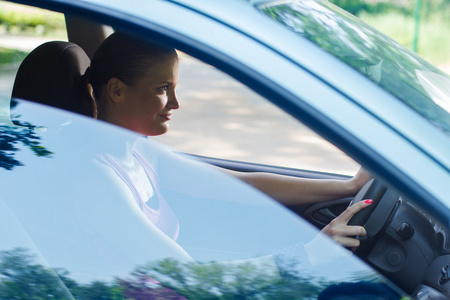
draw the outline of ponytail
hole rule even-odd
[[[90,79],[91,67],[88,67],[85,72],[80,78],[78,84],[78,91],[77,98],[78,100],[76,109],[78,113],[88,116],[92,117],[97,118],[97,103],[96,103],[93,91],[92,84],[90,83]]]

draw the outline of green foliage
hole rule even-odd
[[[410,16],[414,14],[414,10],[418,0],[341,0],[328,0],[334,4],[355,15],[358,15],[363,13],[372,14],[383,14],[395,12],[406,16]],[[450,10],[450,0],[432,0],[434,1],[421,0],[422,17],[432,17],[436,14],[446,15],[443,12]]]
[[[194,263],[182,264],[172,259],[166,259],[156,263],[139,266],[133,271],[127,279],[117,278],[110,283],[99,281],[81,284],[71,279],[67,271],[60,269],[51,269],[35,263],[35,257],[23,248],[16,248],[9,251],[0,251],[0,299],[28,299],[39,300],[43,299],[110,300],[142,300],[151,299],[155,300],[206,299],[314,299],[332,299],[339,294],[343,299],[354,296],[361,300],[361,295],[373,295],[380,299],[399,299],[399,295],[384,284],[370,280],[370,278],[362,278],[361,281],[336,283],[324,281],[309,275],[302,276],[296,272],[289,272],[286,277],[280,277],[278,273],[263,265],[249,262],[241,262],[236,264],[228,263],[224,264],[216,263],[201,265]]]
[[[409,0],[405,1],[397,0],[386,1],[350,0],[329,0],[333,3],[347,11],[354,14],[373,27],[407,47],[413,50],[413,44],[415,25],[414,15],[415,11],[415,6],[418,0]],[[421,11],[419,21],[418,44],[417,50],[418,54],[434,64],[440,66],[450,62],[450,40],[446,38],[450,33],[450,20],[447,15],[450,10],[450,0],[435,0],[431,1],[421,0]]]
[[[334,4],[355,15],[359,15],[361,13],[378,14],[382,14],[387,13],[392,11],[396,11],[407,15],[410,11],[410,7],[404,5],[404,1],[401,2],[397,1],[378,1],[356,0],[329,0]]]
[[[72,299],[71,295],[78,300],[99,300],[103,299],[114,300],[124,299],[122,295],[120,287],[115,283],[111,284],[97,281],[84,285],[76,282],[68,277],[68,272],[60,269],[54,270],[35,263],[35,257],[29,254],[27,249],[22,248],[16,248],[9,251],[0,251],[0,299],[24,299],[33,300],[56,299],[54,300]],[[69,289],[71,294],[67,294]]]
[[[331,0],[332,3],[355,15],[366,9],[367,5],[361,0]]]
[[[442,37],[450,36],[450,21],[444,18],[443,15],[435,14],[434,17],[425,18],[421,20],[419,30],[418,49],[417,53],[430,62],[438,66],[446,63],[450,61],[450,40]],[[414,19],[412,15],[408,16],[397,12],[391,12],[387,14],[377,15],[362,12],[359,16],[362,20],[395,40],[401,44],[412,49],[414,33]]]
[[[315,299],[320,292],[325,288],[325,284],[314,278],[303,278],[293,274],[288,278],[282,278],[275,272],[267,272],[268,268],[260,264],[256,265],[252,263],[228,264],[211,263],[206,265],[193,264],[182,264],[172,259],[166,259],[154,264],[148,264],[137,267],[127,280],[118,278],[110,283],[98,281],[84,284],[78,283],[70,278],[67,271],[60,269],[54,270],[35,263],[35,257],[29,254],[28,250],[21,248],[16,248],[9,251],[0,251],[0,299],[68,299],[67,288],[76,300],[127,299],[180,299],[184,297],[188,299]],[[153,278],[159,279],[160,283]]]
[[[0,299],[48,299],[50,296],[53,299],[67,299],[67,294],[64,288],[58,284],[59,280],[55,273],[48,269],[40,265],[32,263],[34,258],[33,256],[29,255],[25,249],[18,248],[10,251],[1,252],[0,257],[0,274],[3,278],[0,282]]]
[[[26,57],[27,53],[19,50],[3,48],[0,47],[0,66],[3,65],[18,62],[20,62]]]
[[[2,24],[8,32],[15,29],[22,32],[27,31],[31,31],[43,34],[56,30],[59,30],[65,27],[65,22],[63,14],[60,14],[44,10],[27,8],[19,5],[12,5],[8,3],[0,3],[0,24]]]
[[[182,264],[172,259],[166,259],[157,263],[140,266],[132,273],[132,277],[121,281],[121,285],[127,298],[144,299],[143,295],[154,295],[157,290],[148,288],[148,282],[150,278],[155,278],[166,286],[170,287],[172,291],[159,286],[159,293],[169,299],[176,299],[177,293],[189,299],[316,299],[320,292],[331,282],[324,282],[311,276],[303,277],[296,274],[291,274],[287,278],[280,277],[277,272],[267,272],[273,268],[250,262],[235,264],[230,263],[226,264],[216,263],[201,265],[195,263],[187,264]],[[132,291],[139,291],[142,298],[137,297],[137,293]]]
[[[13,121],[18,127],[13,127],[2,125],[0,123],[0,168],[3,168],[7,170],[11,170],[18,166],[24,165],[14,157],[16,157],[16,152],[19,151],[18,144],[21,144],[27,147],[38,157],[52,157],[53,153],[41,145],[39,135],[33,130],[37,127],[27,122],[22,122],[17,119],[21,116],[12,116]],[[19,103],[15,100],[11,100],[11,108],[14,109]]]
[[[448,20],[448,13],[450,9],[450,0],[435,0],[431,1],[423,0],[421,1],[422,7],[422,16],[426,18],[427,19],[431,18],[431,19],[436,17],[436,15],[438,15],[443,19]]]

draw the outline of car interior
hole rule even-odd
[[[449,233],[446,227],[433,220],[411,202],[397,193],[394,189],[388,187],[380,180],[375,179],[369,182],[355,198],[338,199],[313,205],[287,207],[318,228],[323,228],[351,204],[370,198],[376,202],[370,209],[358,215],[352,220],[353,224],[366,225],[368,236],[361,240],[362,245],[356,254],[389,278],[394,279],[397,284],[408,293],[413,293],[415,289],[423,284],[436,287],[442,276],[437,260],[441,260],[450,255],[447,237]],[[19,98],[72,111],[80,110],[74,87],[81,76],[89,65],[89,59],[103,39],[113,30],[109,27],[72,16],[66,16],[66,23],[69,42],[55,41],[43,44],[33,50],[22,63],[17,73],[12,94],[12,98]],[[228,169],[247,172],[270,172],[308,178],[333,178],[344,179],[348,176],[301,170],[294,168],[279,167],[206,157],[198,155],[191,155],[204,162]],[[83,107],[84,114],[88,116],[92,115],[92,107]],[[427,274],[424,278],[418,274]]]
[[[12,93],[12,98],[24,99],[28,99],[35,102],[71,111],[82,111],[77,105],[78,96],[75,87],[79,79],[90,64],[90,60],[82,48],[73,43],[60,41],[44,43],[32,51],[21,64],[16,75]]]

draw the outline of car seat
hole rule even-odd
[[[89,101],[81,101],[81,95],[78,88],[80,79],[90,64],[90,60],[82,48],[75,44],[70,42],[58,41],[52,41],[43,44],[34,49],[24,60],[19,67],[15,80],[12,93],[12,97],[18,99],[24,99],[87,115],[92,117],[92,106]]]

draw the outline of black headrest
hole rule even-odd
[[[12,98],[20,98],[72,111],[84,113],[80,109],[80,104],[77,98],[79,80],[90,64],[90,60],[82,48],[73,43],[60,41],[52,41],[40,45],[29,54],[22,63],[18,70],[15,81],[12,93]]]

